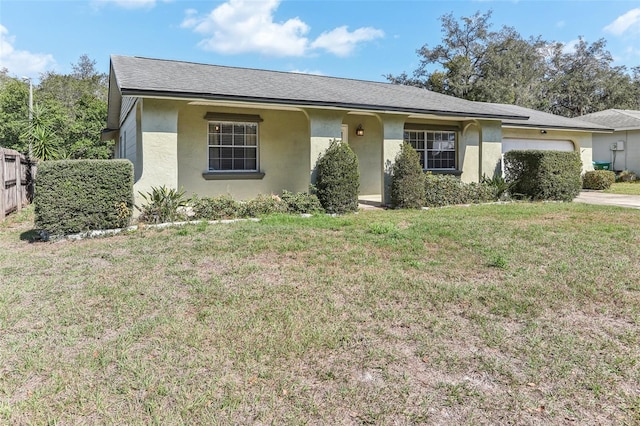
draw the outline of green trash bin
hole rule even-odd
[[[592,163],[595,171],[596,170],[610,170],[611,164],[610,162],[604,162],[594,161]]]

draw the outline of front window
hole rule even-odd
[[[251,122],[234,122],[210,121],[208,131],[208,166],[210,171],[258,171],[258,124]]]
[[[450,131],[440,131],[406,130],[404,133],[404,140],[412,146],[418,153],[422,167],[426,170],[439,169],[456,170],[456,132]]]

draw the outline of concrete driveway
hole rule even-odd
[[[598,191],[582,191],[574,200],[574,202],[580,202],[589,204],[608,205],[623,207],[640,209],[640,196],[632,195],[611,194]]]

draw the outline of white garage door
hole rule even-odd
[[[543,150],[568,151],[574,151],[574,146],[572,142],[567,140],[545,140],[523,139],[504,138],[502,142],[502,154],[512,150],[530,150],[528,149]]]
[[[549,150],[570,152],[575,150],[573,142],[566,140],[546,140],[524,139],[503,138],[502,143],[502,154],[512,150],[529,150],[533,149],[538,150]],[[504,158],[501,162],[502,174],[504,178]]]

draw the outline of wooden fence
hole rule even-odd
[[[33,187],[33,177],[35,173],[35,165],[32,165],[25,156],[17,151],[3,148],[0,148],[0,220],[4,220],[7,215],[13,212],[19,211],[29,203],[32,197]]]

